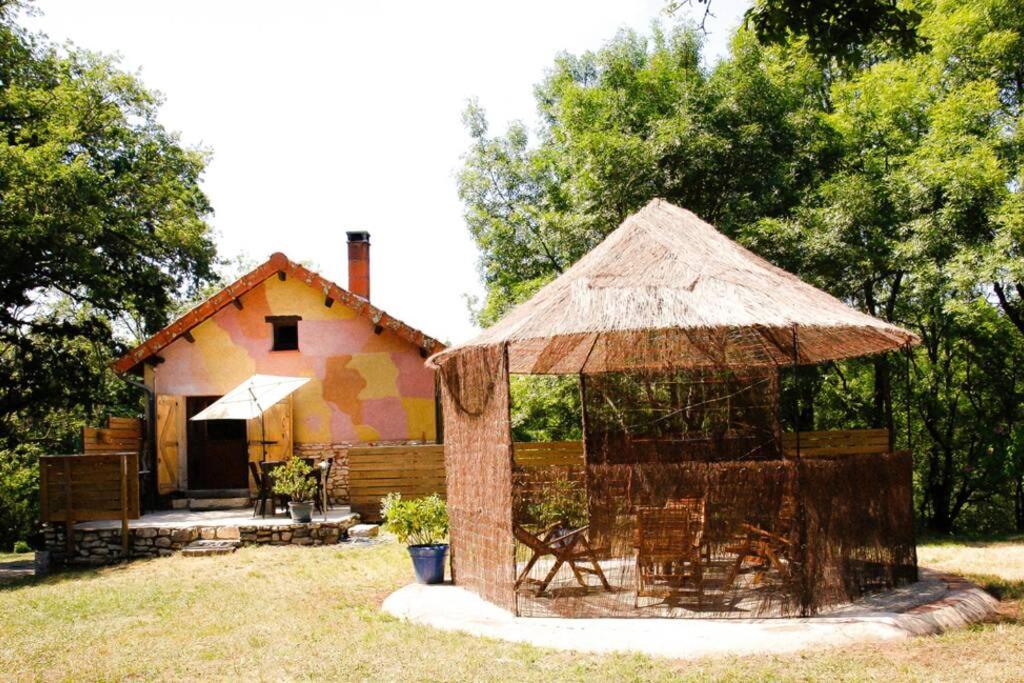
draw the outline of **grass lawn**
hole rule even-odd
[[[403,679],[494,680],[675,679],[1020,680],[1024,675],[1024,538],[997,544],[935,543],[920,547],[921,564],[967,573],[1002,592],[1004,614],[994,622],[940,636],[887,645],[860,646],[784,656],[734,658],[686,662],[627,655],[581,655],[442,632],[397,621],[379,612],[379,605],[388,593],[410,580],[411,568],[403,547],[393,544],[356,548],[245,548],[230,556],[202,558],[173,557],[96,570],[65,573],[0,588],[0,679],[80,680],[198,678],[390,680]]]
[[[35,555],[31,552],[25,553],[17,553],[0,551],[0,564],[10,562],[17,562],[33,560]]]

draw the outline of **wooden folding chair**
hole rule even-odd
[[[741,523],[741,538],[737,544],[726,550],[737,555],[724,584],[725,588],[731,587],[737,576],[743,570],[752,569],[754,573],[754,585],[760,584],[769,571],[775,571],[784,579],[789,577],[791,567],[790,554],[792,543],[790,535],[795,523],[796,513],[796,499],[792,496],[784,496],[781,502],[778,515],[773,522],[771,531],[749,523]]]
[[[634,605],[638,606],[640,597],[674,597],[689,589],[695,590],[699,602],[703,597],[703,579],[701,559],[701,545],[705,523],[705,502],[703,498],[687,498],[670,501],[665,507],[637,507],[637,514],[637,585]]]
[[[537,584],[537,597],[542,594],[564,564],[568,564],[579,585],[587,589],[588,585],[582,574],[589,574],[597,576],[605,590],[611,591],[611,587],[606,578],[596,558],[596,554],[585,535],[589,527],[585,526],[566,532],[560,531],[562,525],[556,522],[543,529],[538,536],[519,525],[514,525],[514,534],[517,541],[531,549],[532,555],[517,578],[514,586],[517,591],[523,583]],[[555,560],[551,568],[543,580],[539,581],[529,578],[529,573],[538,560],[546,556],[553,556]],[[589,563],[590,567],[579,564],[584,562]]]

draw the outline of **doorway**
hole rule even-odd
[[[220,398],[216,396],[186,397],[188,489],[193,490],[240,489],[248,488],[248,458],[246,420],[212,420],[194,421],[190,419]]]

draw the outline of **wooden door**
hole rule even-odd
[[[171,395],[157,395],[156,434],[158,489],[161,494],[166,494],[180,489],[179,472],[180,433],[179,426],[183,418],[184,402],[183,397]]]
[[[220,397],[186,397],[187,435],[188,489],[193,490],[230,489],[248,488],[248,480],[246,440],[246,422],[242,420],[210,420],[192,421],[191,417],[198,414]]]

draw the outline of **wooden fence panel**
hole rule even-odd
[[[885,429],[859,429],[855,430],[841,430],[806,432],[800,432],[800,455],[804,457],[827,457],[866,454],[883,454],[891,451],[889,430]],[[796,432],[787,432],[782,434],[785,455],[796,455]]]
[[[391,492],[399,492],[404,497],[411,498],[425,496],[437,493],[444,496],[446,492],[444,460],[444,449],[441,445],[352,448],[348,451],[349,467],[350,506],[365,520],[379,521],[380,517],[380,505],[382,498]]]
[[[379,521],[381,499],[391,492],[398,492],[408,498],[426,496],[435,493],[446,496],[446,487],[443,445],[420,445],[354,448],[348,450],[350,506],[365,520]],[[580,466],[584,465],[582,443],[577,441],[514,444],[514,456],[517,465],[527,469],[557,466]]]
[[[140,515],[139,498],[138,454],[133,452],[58,456],[43,456],[40,460],[40,505],[42,522],[71,522],[121,519],[125,515],[130,519],[137,519]]]
[[[559,441],[557,442],[520,442],[514,444],[514,461],[516,465],[526,468],[556,466],[582,466],[585,464],[582,441]]]
[[[114,453],[132,451],[137,453],[141,452],[144,437],[142,421],[136,418],[129,418],[109,417],[107,428],[95,428],[85,427],[82,432],[83,450],[85,454],[104,453]]]

